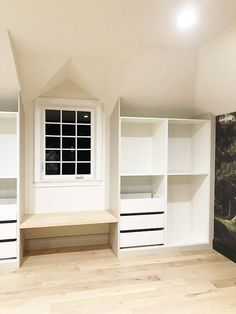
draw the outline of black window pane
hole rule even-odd
[[[75,136],[75,125],[62,125],[62,135],[67,136]]]
[[[46,148],[60,148],[60,137],[46,137]]]
[[[62,164],[62,174],[65,175],[75,175],[75,163],[66,163]]]
[[[91,151],[89,150],[79,150],[81,151],[77,151],[77,160],[80,161],[91,161]]]
[[[78,125],[77,128],[77,136],[90,136],[91,134],[91,126],[89,125]]]
[[[46,163],[46,175],[60,175],[60,163]]]
[[[89,138],[77,138],[77,147],[80,148],[90,148],[91,146],[91,139]]]
[[[91,112],[82,111],[78,111],[77,114],[77,123],[91,123]]]
[[[77,166],[77,174],[80,175],[86,175],[91,174],[91,164],[89,163],[78,163]]]
[[[62,147],[65,148],[71,148],[71,149],[75,148],[75,138],[62,138]]]
[[[58,110],[46,110],[45,113],[45,118],[46,122],[60,122],[60,111]]]
[[[46,150],[46,157],[45,155],[46,161],[60,161],[60,151],[56,150]]]
[[[46,124],[45,129],[46,135],[60,135],[60,124]]]
[[[75,151],[65,150],[63,151],[62,152],[62,160],[65,161],[75,161]]]
[[[75,123],[75,111],[62,111],[62,122],[67,123]]]

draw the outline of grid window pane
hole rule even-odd
[[[80,161],[91,161],[91,151],[89,150],[80,150],[78,151],[77,152],[77,160]]]
[[[47,136],[48,135],[60,135],[60,124],[46,124],[45,131]]]
[[[77,136],[90,136],[91,134],[91,126],[89,125],[78,125],[77,128]]]
[[[80,175],[87,175],[91,173],[91,164],[89,163],[77,163],[77,174]]]
[[[60,163],[46,163],[46,175],[60,175]]]
[[[78,111],[77,114],[77,123],[84,123],[88,124],[91,123],[91,112],[85,111]]]
[[[75,125],[62,125],[62,135],[67,136],[75,136]]]
[[[73,111],[62,111],[62,122],[65,123],[75,123],[75,113],[77,112]]]
[[[62,148],[68,148],[72,149],[75,148],[75,138],[62,138]]]
[[[91,136],[92,132],[91,119],[91,111],[63,110],[53,110],[45,110],[45,174],[48,175],[91,175]]]
[[[75,151],[65,150],[63,150],[62,153],[62,160],[65,161],[75,161]]]
[[[46,137],[46,148],[60,148],[60,137]]]
[[[77,138],[77,147],[80,148],[91,148],[91,139],[89,138]]]
[[[60,151],[58,150],[46,150],[46,154],[45,157],[46,161],[60,161]]]
[[[46,110],[45,113],[45,121],[48,122],[60,122],[60,110]]]
[[[63,163],[62,166],[62,174],[65,175],[75,175],[75,163]]]

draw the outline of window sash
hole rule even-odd
[[[96,155],[95,151],[96,143],[96,109],[92,108],[85,107],[79,106],[78,108],[66,106],[55,106],[44,106],[42,111],[41,122],[42,120],[41,130],[43,130],[42,135],[41,141],[42,145],[41,150],[41,179],[49,181],[62,180],[91,179],[95,179],[95,159]],[[46,110],[56,110],[60,111],[60,122],[46,122]],[[46,165],[51,163],[56,163],[60,164],[60,175],[50,175],[46,174]],[[46,161],[46,150],[56,150],[60,151],[60,161]],[[90,112],[91,116],[91,120],[90,123],[81,123],[77,121],[77,112],[83,112],[81,111]],[[56,137],[60,138],[60,148],[46,148],[46,136],[51,138]],[[76,113],[76,119],[74,123],[70,122],[62,122],[62,111],[71,111]],[[60,125],[60,135],[46,135],[46,125],[50,125],[56,124]],[[90,126],[91,130],[90,136],[77,136],[77,126]],[[91,138],[91,143],[90,148],[81,148],[77,146],[77,138]],[[90,174],[77,174],[77,170],[78,164],[82,164],[85,163],[90,163]],[[75,161],[62,161],[62,151],[71,151],[75,150]],[[75,148],[62,148],[62,138],[75,138]],[[75,165],[75,174],[62,174],[62,165],[71,163]],[[62,131],[63,125],[75,125],[75,135],[63,135]],[[90,151],[90,161],[79,161],[77,155],[78,151]]]

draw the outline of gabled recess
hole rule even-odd
[[[67,62],[62,65],[59,69],[44,86],[41,90],[38,96],[71,98],[92,99],[96,99],[92,94],[82,87],[84,84],[80,78],[80,76],[71,58]]]
[[[69,98],[88,99],[93,99],[93,97],[83,89],[79,86],[69,79],[67,79],[65,80],[43,94],[40,96],[50,97]]]

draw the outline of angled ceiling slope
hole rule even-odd
[[[0,100],[2,109],[5,105],[7,107],[11,106],[15,106],[17,102],[18,92],[20,89],[20,84],[17,72],[15,60],[13,51],[9,35],[7,30],[1,30],[0,33],[0,74],[1,72],[0,79]]]

